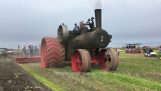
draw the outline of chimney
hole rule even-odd
[[[102,24],[101,19],[101,9],[95,9],[95,18],[96,26],[97,28],[101,28],[102,25],[101,22]]]

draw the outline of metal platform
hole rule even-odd
[[[20,57],[16,58],[16,62],[20,63],[33,62],[40,62],[40,56],[35,56],[37,57]]]

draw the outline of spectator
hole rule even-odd
[[[25,44],[22,50],[23,56],[23,57],[27,57],[27,52]]]
[[[39,49],[36,43],[33,45],[33,56],[38,56],[39,54]]]
[[[33,45],[31,43],[28,47],[29,53],[29,57],[33,57]]]

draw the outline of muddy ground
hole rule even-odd
[[[38,82],[24,71],[15,61],[14,59],[10,57],[6,58],[0,57],[0,91],[51,91],[46,87],[42,85],[42,84]]]

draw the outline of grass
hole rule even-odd
[[[131,76],[131,75],[140,77],[146,79],[154,81],[161,82],[161,62],[158,58],[154,58],[144,57],[143,54],[130,54],[122,53],[121,57],[120,55],[121,59],[117,72],[123,74],[127,74]],[[138,57],[135,59],[131,57],[134,56],[139,56],[139,60]]]
[[[159,59],[155,58],[147,58],[142,55],[144,54],[129,54],[122,52],[121,51],[120,58],[120,63],[118,68],[117,71],[111,72],[105,72],[101,71],[98,69],[92,69],[92,71],[88,73],[81,75],[74,73],[71,72],[71,67],[67,66],[63,68],[50,68],[44,69],[40,68],[39,64],[37,63],[33,63],[23,64],[19,65],[22,67],[38,80],[54,91],[81,91],[108,91],[106,90],[113,91],[161,91],[161,62]]]
[[[25,70],[29,73],[35,78],[37,79],[35,80],[37,80],[41,83],[43,84],[49,88],[54,91],[62,91],[62,89],[54,83],[49,81],[49,80],[45,78],[42,76],[41,77],[38,73],[34,73],[36,72],[34,71],[30,68],[25,67]]]

